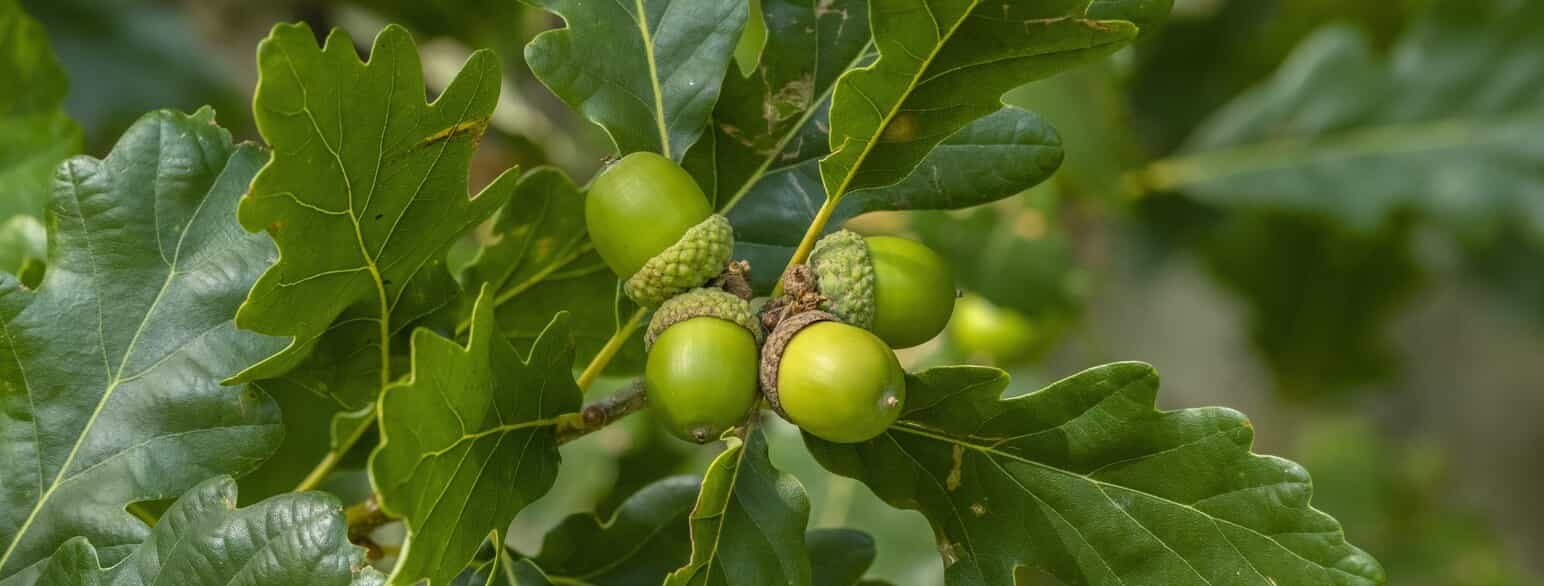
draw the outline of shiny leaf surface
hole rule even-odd
[[[382,584],[382,576],[364,562],[364,550],[348,542],[346,524],[337,499],[321,493],[292,493],[275,497],[238,510],[236,483],[227,477],[211,479],[189,490],[165,513],[147,538],[121,563],[104,567],[98,553],[85,538],[70,539],[52,559],[38,583],[59,586],[89,586],[163,584],[278,586],[301,584],[320,586],[372,586]]]
[[[274,401],[257,389],[221,386],[220,380],[281,348],[282,341],[235,328],[235,310],[275,253],[267,236],[245,233],[234,219],[237,202],[267,155],[255,146],[235,146],[207,109],[190,116],[167,111],[148,114],[132,127],[104,160],[77,157],[62,164],[55,178],[49,268],[36,292],[22,288],[13,276],[0,275],[0,386],[5,407],[0,419],[4,466],[0,470],[0,578],[30,571],[70,537],[89,538],[104,564],[115,564],[149,533],[147,526],[124,510],[132,502],[173,497],[214,474],[243,474],[272,453],[283,433]]]

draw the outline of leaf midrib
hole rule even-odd
[[[827,200],[839,201],[877,143],[880,136],[897,114],[909,95],[915,90],[921,77],[928,69],[942,48],[951,40],[953,36],[979,5],[979,0],[971,0],[969,6],[961,15],[938,40],[913,74],[901,97],[892,104],[864,145],[858,156],[847,170],[841,182],[836,188],[827,193]],[[938,20],[929,5],[924,2],[922,6],[927,9],[929,17],[937,24]],[[884,58],[882,54],[874,64],[860,71],[871,71],[876,69]],[[850,70],[841,76],[833,84],[833,89],[837,86],[855,70]],[[822,160],[829,158],[847,146],[844,144]],[[872,101],[867,95],[860,93],[867,100]]]
[[[354,207],[354,193],[351,176],[339,153],[327,139],[309,105],[309,91],[304,79],[295,67],[294,59],[284,43],[275,43],[284,57],[284,61],[301,93],[303,111],[322,145],[327,149],[343,178],[348,203],[347,216],[353,229],[358,250],[376,291],[379,309],[378,328],[381,367],[379,372],[380,388],[385,389],[390,383],[391,345],[389,324],[390,308],[381,273],[365,242],[358,214]],[[373,199],[373,187],[369,198]],[[340,114],[340,134],[342,127]],[[391,115],[388,108],[387,116]],[[389,97],[393,92],[387,92]]]
[[[659,80],[659,71],[652,39],[652,34],[649,28],[644,0],[635,0],[635,5],[640,34],[643,42],[647,65],[649,70],[649,78],[654,98],[655,118],[661,141],[661,154],[666,158],[671,158],[671,147],[665,117],[662,90]]]
[[[712,563],[716,560],[724,530],[724,526],[727,521],[727,512],[733,501],[735,488],[743,466],[743,462],[746,452],[749,447],[749,432],[746,439],[738,446],[738,452],[735,457],[734,472],[731,476],[723,510],[717,512],[715,523],[717,528],[712,545],[705,560],[697,566],[705,571],[703,586],[710,586],[712,573],[711,569]],[[691,583],[688,578],[687,583]]]

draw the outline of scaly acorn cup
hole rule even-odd
[[[882,433],[899,418],[905,399],[905,375],[893,351],[879,338],[865,329],[841,322],[834,315],[817,310],[798,313],[781,320],[763,348],[760,375],[762,391],[775,411],[805,431],[824,440],[841,443],[865,442]]]
[[[701,288],[670,298],[656,311],[644,338],[648,354],[644,376],[648,400],[658,420],[669,433],[687,441],[702,443],[718,438],[725,430],[745,420],[758,401],[758,355],[763,336],[759,323],[748,302],[720,289]]]
[[[700,285],[723,269],[731,254],[733,239],[727,220],[713,214],[710,202],[689,174],[668,158],[649,152],[637,152],[628,155],[607,167],[595,178],[586,196],[585,207],[586,225],[595,250],[618,277],[626,280],[625,289],[634,300],[645,306],[656,306],[673,295]]]
[[[650,259],[624,283],[624,290],[631,299],[643,306],[658,306],[666,300],[703,284],[724,270],[732,255],[734,243],[732,227],[724,216],[714,214],[690,229],[675,243]]]
[[[874,289],[875,283],[874,265],[869,255],[868,247],[861,236],[849,230],[840,230],[822,238],[815,246],[809,258],[809,265],[816,275],[819,292],[827,298],[820,308],[838,317],[844,322],[866,329],[870,328],[874,319],[875,307]]]
[[[924,245],[908,239],[889,236],[862,237],[846,229],[822,237],[812,252],[809,263],[816,276],[819,293],[827,299],[820,308],[838,316],[845,322],[870,330],[894,348],[905,348],[923,343],[940,333],[947,324],[953,309],[956,292],[952,272],[946,260]]]

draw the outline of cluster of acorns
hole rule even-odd
[[[628,155],[605,169],[593,182],[586,201],[586,222],[597,253],[624,280],[624,293],[643,306],[656,308],[644,339],[648,354],[644,378],[648,401],[658,420],[675,436],[698,443],[717,439],[723,431],[744,421],[764,396],[773,410],[811,434],[831,442],[863,442],[880,434],[900,416],[905,398],[905,375],[892,349],[913,346],[933,338],[948,322],[956,296],[950,267],[935,252],[911,240],[885,236],[863,237],[842,229],[819,240],[806,264],[792,266],[783,276],[783,295],[753,301],[745,261],[732,261],[733,232],[727,220],[714,212],[702,190],[680,166],[657,154],[641,152]]]

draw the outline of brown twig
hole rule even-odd
[[[645,407],[647,402],[644,382],[641,378],[636,380],[627,388],[585,406],[578,412],[563,417],[556,428],[557,444],[563,444],[603,428]]]

